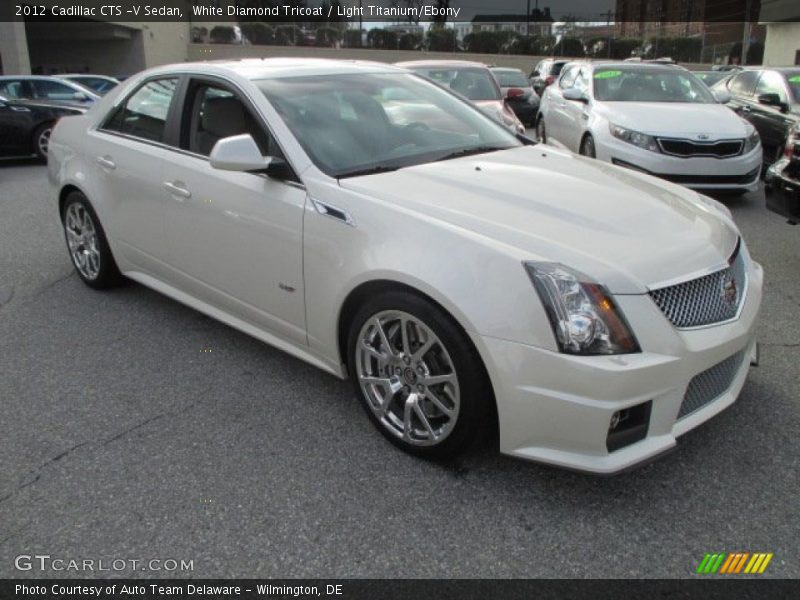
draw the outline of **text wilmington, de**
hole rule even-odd
[[[196,5],[192,6],[193,17],[220,17],[224,16],[247,17],[343,17],[347,18],[364,17],[371,17],[428,19],[436,17],[458,18],[461,9],[451,7],[441,8],[428,5],[407,7],[371,5],[356,7],[328,6],[327,11],[322,7],[316,7],[281,5],[270,7],[253,7],[233,5],[229,5],[225,8],[208,5]]]

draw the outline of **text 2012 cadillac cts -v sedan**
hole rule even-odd
[[[501,452],[567,467],[610,474],[673,448],[676,438],[730,405],[740,392],[756,349],[755,326],[761,300],[762,270],[751,258],[730,214],[721,204],[682,187],[517,137],[457,95],[403,69],[371,63],[274,59],[177,65],[146,71],[120,85],[84,116],[61,119],[51,138],[49,171],[71,258],[83,282],[94,288],[108,288],[125,275],[342,378],[350,376],[369,417],[385,436],[404,450],[425,457],[448,456],[465,448],[480,433],[498,428]]]

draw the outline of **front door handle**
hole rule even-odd
[[[110,157],[104,156],[99,156],[95,158],[98,165],[107,169],[112,170],[116,168],[116,164],[114,162]]]
[[[191,192],[185,188],[183,182],[164,182],[164,188],[168,190],[172,195],[182,198],[191,198]]]

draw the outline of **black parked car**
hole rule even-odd
[[[800,221],[800,124],[791,132],[783,153],[767,171],[765,180],[766,186],[766,202],[769,209],[790,219],[795,222]]]
[[[35,155],[42,159],[46,159],[50,135],[57,120],[62,117],[86,113],[86,107],[68,106],[61,102],[51,102],[40,100],[13,100],[0,96],[0,157],[18,157]]]
[[[743,117],[752,123],[759,133],[764,151],[765,166],[769,166],[783,154],[789,135],[800,122],[800,67],[787,67],[785,68],[750,68],[739,71],[734,75],[715,84],[712,89],[726,89],[731,95],[729,106]]]
[[[501,93],[507,105],[526,126],[531,127],[535,124],[540,102],[540,98],[534,91],[529,81],[521,70],[512,68],[490,67],[501,88]]]

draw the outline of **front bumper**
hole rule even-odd
[[[679,330],[673,327],[648,295],[616,295],[617,301],[636,334],[643,351],[637,354],[587,357],[563,354],[540,348],[474,334],[473,339],[485,359],[497,400],[501,452],[510,455],[577,470],[608,474],[626,470],[672,449],[677,438],[715,415],[734,402],[744,384],[751,362],[756,356],[755,328],[761,301],[763,274],[761,267],[748,259],[748,289],[740,315],[734,322],[692,330]],[[678,417],[691,380],[736,355],[742,356],[723,391],[683,417]],[[646,431],[641,439],[615,450],[608,450],[609,426],[614,413],[649,402]]]
[[[600,140],[596,140],[596,151],[598,159],[632,169],[695,189],[732,190],[741,190],[754,191],[758,188],[762,158],[762,148],[758,146],[747,154],[726,158],[703,157],[699,156],[683,158],[642,149],[613,137],[610,133],[599,135]]]

